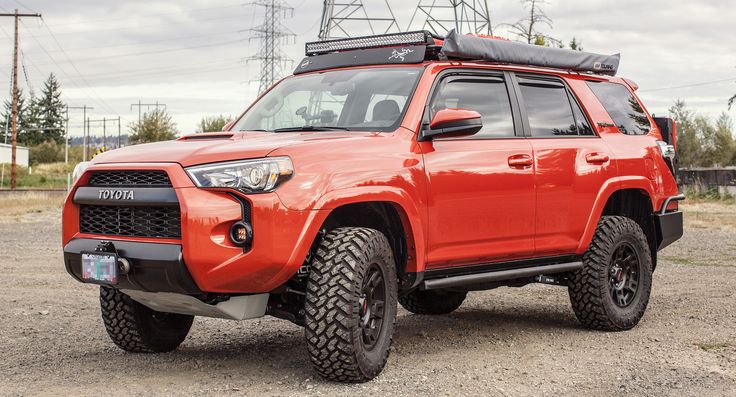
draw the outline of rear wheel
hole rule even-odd
[[[169,352],[175,350],[185,339],[192,325],[194,316],[160,312],[151,309],[137,302],[119,290],[111,287],[101,286],[100,291],[100,302],[103,321],[109,336],[118,347],[128,352],[149,353]]]
[[[397,306],[397,280],[394,260],[388,240],[381,232],[372,229],[351,227],[335,229],[326,234],[321,242],[311,266],[307,287],[305,307],[305,333],[309,355],[317,372],[326,379],[344,382],[364,382],[377,376],[383,369],[387,360],[394,330]]]
[[[451,313],[461,306],[467,296],[467,292],[461,291],[444,291],[440,290],[436,291],[432,290],[425,291],[419,290],[415,290],[403,296],[399,297],[399,303],[407,310],[415,314],[430,315],[438,315]]]
[[[639,225],[631,219],[619,216],[603,216],[599,222],[591,244],[583,257],[584,267],[572,274],[569,287],[569,293],[573,309],[580,322],[585,326],[592,329],[614,331],[633,329],[643,316],[648,303],[652,285],[652,264],[649,246],[645,235]]]

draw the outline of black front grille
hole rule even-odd
[[[90,178],[88,184],[90,186],[110,186],[145,187],[172,187],[171,183],[165,171],[157,170],[123,170],[119,171],[98,171],[93,173]]]
[[[81,205],[80,210],[80,232],[101,235],[139,237],[162,238],[181,238],[180,211],[176,206],[149,207],[145,206],[111,206]]]

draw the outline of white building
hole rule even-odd
[[[29,148],[21,146],[16,146],[16,156],[17,164],[25,167],[29,167]],[[12,160],[12,146],[9,144],[0,144],[0,164],[5,163],[11,164]]]

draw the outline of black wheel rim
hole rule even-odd
[[[361,330],[361,337],[363,344],[367,350],[373,349],[377,345],[382,328],[385,311],[386,292],[384,276],[381,268],[377,265],[373,263],[368,270],[364,278],[360,297],[358,302],[359,306],[359,326]]]
[[[635,249],[628,243],[622,243],[614,250],[609,268],[609,289],[612,300],[619,307],[626,307],[630,305],[636,296],[638,291],[640,270],[640,262]]]

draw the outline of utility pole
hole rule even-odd
[[[437,35],[444,35],[453,28],[460,34],[493,35],[488,0],[419,0],[408,26],[407,30],[417,29],[428,30]],[[421,27],[414,24],[415,18],[421,23]]]
[[[118,127],[118,143],[117,147],[118,149],[121,148],[121,119],[120,115],[117,119]]]
[[[161,104],[157,101],[154,103],[143,103],[139,100],[137,104],[131,104],[131,110],[135,107],[139,108],[138,109],[138,125],[140,125],[142,121],[142,115],[141,111],[142,107],[146,107],[147,112],[153,106],[157,111],[159,107],[167,108],[167,104]]]
[[[19,19],[22,17],[36,17],[41,18],[41,14],[33,14],[19,13],[17,9],[15,9],[14,13],[0,13],[0,17],[14,17],[14,55],[12,75],[12,108],[11,112],[12,116],[12,135],[11,142],[12,146],[11,153],[11,190],[15,190],[16,186],[17,166],[16,162],[17,162],[16,154],[17,148],[17,131],[18,105],[17,101],[18,91],[18,85],[17,81],[18,67],[19,37],[18,31]]]
[[[67,125],[68,123],[68,109],[79,109],[83,110],[83,135],[84,139],[83,141],[84,145],[83,150],[83,161],[87,161],[87,128],[86,130],[87,122],[86,124],[87,116],[87,110],[92,110],[95,108],[86,105],[80,106],[67,106]],[[67,153],[68,151],[68,131],[67,133]]]
[[[257,6],[263,7],[264,11],[263,19],[263,23],[249,30],[254,34],[252,38],[260,40],[260,47],[257,55],[247,58],[246,61],[256,61],[260,62],[259,84],[259,94],[263,92],[267,89],[277,80],[282,77],[282,69],[292,61],[289,57],[285,55],[281,49],[281,44],[295,36],[280,20],[290,14],[293,16],[293,9],[284,0],[257,0],[250,4]]]
[[[318,37],[321,40],[359,36],[390,33],[392,31],[399,32],[401,31],[391,8],[387,0],[384,0],[386,8],[388,12],[389,17],[369,17],[362,0],[324,0],[323,5],[322,17]]]

